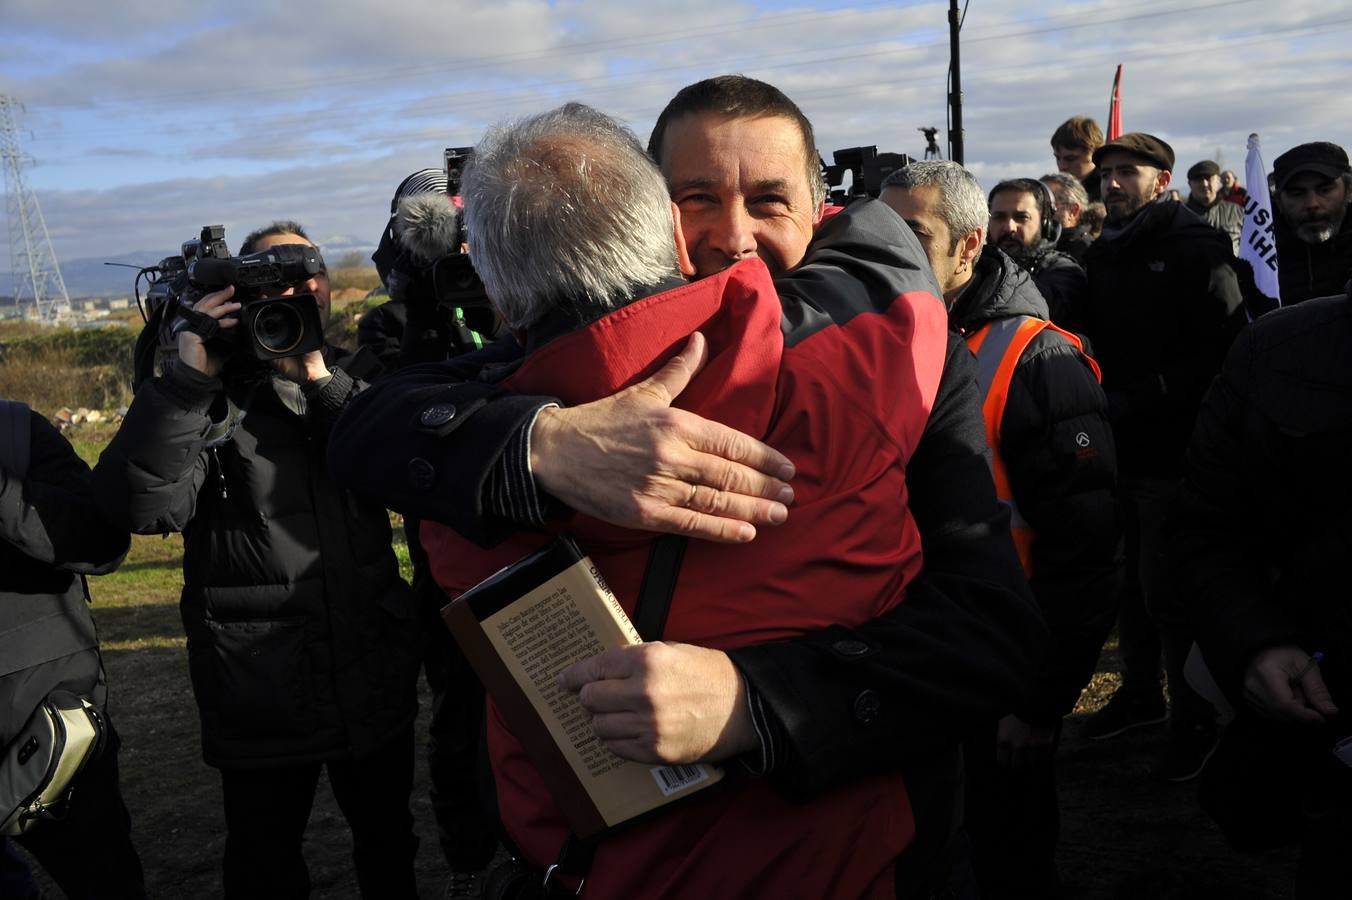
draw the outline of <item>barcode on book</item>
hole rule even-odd
[[[674,765],[649,769],[653,776],[664,796],[669,796],[690,786],[706,781],[709,777],[705,768],[701,766]]]

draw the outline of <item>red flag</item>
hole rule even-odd
[[[1113,141],[1122,134],[1120,95],[1120,88],[1122,73],[1122,65],[1118,64],[1112,88],[1108,120],[1107,141]]]

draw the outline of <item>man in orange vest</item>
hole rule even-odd
[[[970,741],[966,747],[968,803],[966,825],[973,847],[973,862],[983,893],[1054,897],[1060,890],[1053,859],[1058,821],[1052,762],[1063,716],[1069,713],[1094,670],[1100,648],[1111,627],[1122,574],[1120,535],[1114,508],[1116,456],[1096,364],[1082,350],[1079,338],[1049,323],[1047,305],[1026,271],[996,246],[983,246],[989,212],[985,195],[971,173],[952,161],[916,162],[887,176],[881,198],[906,220],[924,247],[948,307],[950,324],[962,334],[977,358],[992,470],[1000,499],[1010,507],[1015,544],[1052,636],[1038,684],[1022,705],[992,725],[993,740]]]

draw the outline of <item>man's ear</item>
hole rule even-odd
[[[687,277],[694,277],[696,270],[690,257],[683,231],[679,206],[672,200],[671,205],[674,228],[674,240],[678,258],[678,262],[681,273]]]
[[[962,262],[969,264],[976,259],[979,255],[984,244],[986,235],[985,229],[979,228],[962,237],[959,246],[959,257]]]
[[[826,199],[824,199],[818,204],[813,221],[814,226],[820,224],[827,205]]]
[[[1155,187],[1154,197],[1158,198],[1166,192],[1172,179],[1172,173],[1167,170],[1158,170]]]

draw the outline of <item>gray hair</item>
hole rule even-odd
[[[488,295],[510,328],[528,328],[551,309],[565,304],[602,311],[618,307],[645,288],[681,274],[674,239],[674,222],[665,180],[632,133],[615,120],[584,104],[570,103],[545,113],[493,127],[479,143],[462,179],[464,216],[471,257]]]
[[[915,187],[931,186],[938,188],[939,198],[936,213],[949,229],[951,239],[950,254],[965,235],[987,228],[990,216],[986,196],[973,174],[955,161],[944,160],[915,161],[887,175],[882,187],[899,187],[908,190]]]
[[[1044,175],[1039,180],[1048,186],[1055,196],[1058,207],[1066,207],[1077,204],[1082,212],[1089,206],[1088,194],[1082,183],[1075,177],[1069,174],[1059,172]]]

